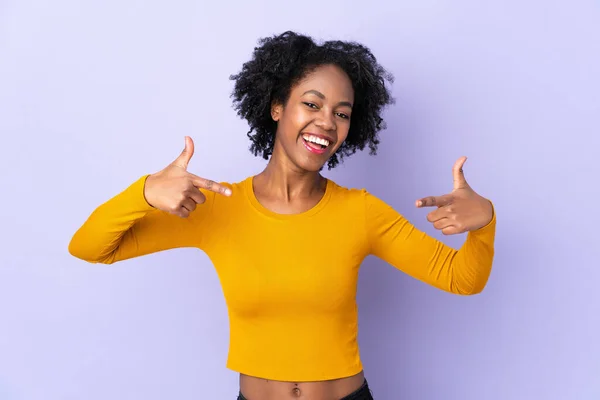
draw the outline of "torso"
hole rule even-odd
[[[359,389],[364,381],[364,373],[361,372],[353,376],[339,379],[319,382],[284,382],[267,380],[240,374],[240,389],[243,395],[249,400],[284,400],[288,399],[292,400],[296,399],[317,400],[338,400]]]
[[[232,185],[234,195],[229,198],[216,197],[211,206],[211,218],[203,221],[209,235],[203,236],[198,245],[211,258],[220,279],[230,318],[230,335],[227,368],[240,373],[240,390],[248,400],[290,399],[339,400],[360,388],[364,381],[357,340],[358,324],[355,298],[359,268],[368,251],[365,240],[364,205],[360,191],[346,189],[330,181],[323,181],[323,188],[315,191],[308,201],[296,201],[292,208],[276,210],[260,190],[252,190],[252,178]]]
[[[289,382],[269,380],[240,374],[240,390],[248,400],[258,399],[265,400],[301,399],[322,400],[338,400],[359,389],[364,381],[364,372],[352,376],[339,379],[315,382]],[[254,186],[256,199],[264,206],[274,212],[285,214],[301,213],[315,206],[321,199],[325,191],[326,181],[322,181],[320,189],[311,196],[289,204],[283,204],[269,197],[267,193],[262,192],[259,185]]]

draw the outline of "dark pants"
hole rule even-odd
[[[368,385],[366,379],[363,384],[360,388],[346,396],[339,400],[374,400],[372,394]],[[241,391],[238,396],[237,400],[248,400],[242,395]],[[261,400],[259,399],[251,399],[254,400]]]

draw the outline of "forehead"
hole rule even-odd
[[[351,81],[347,74],[339,67],[332,65],[324,65],[316,68],[309,73],[297,84],[293,90],[298,97],[308,90],[317,90],[322,93],[328,98],[334,98],[337,100],[353,100],[354,92]]]

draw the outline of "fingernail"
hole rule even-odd
[[[229,196],[232,194],[231,190],[228,188],[225,189],[225,194]]]

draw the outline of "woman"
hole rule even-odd
[[[119,194],[97,208],[75,234],[69,246],[70,254],[90,262],[107,264],[177,247],[196,247],[207,253],[219,274],[230,316],[230,345],[227,367],[240,373],[239,400],[323,399],[373,399],[360,360],[357,339],[357,312],[355,297],[359,265],[371,253],[415,278],[446,291],[464,295],[478,294],[484,287],[490,273],[494,253],[495,217],[491,202],[471,190],[462,173],[463,158],[454,167],[454,190],[448,195],[418,199],[416,207],[436,206],[426,218],[445,234],[468,233],[465,243],[458,252],[418,230],[400,214],[367,191],[345,188],[320,175],[323,167],[334,168],[342,159],[368,146],[374,154],[378,144],[377,134],[383,127],[381,109],[393,101],[384,83],[392,79],[367,48],[355,43],[329,42],[317,45],[308,37],[289,32],[262,40],[253,57],[236,76],[233,96],[236,110],[250,125],[251,152],[269,160],[264,171],[234,184],[214,182],[186,171],[195,148],[192,139],[186,136],[184,151],[163,170],[139,178]]]

